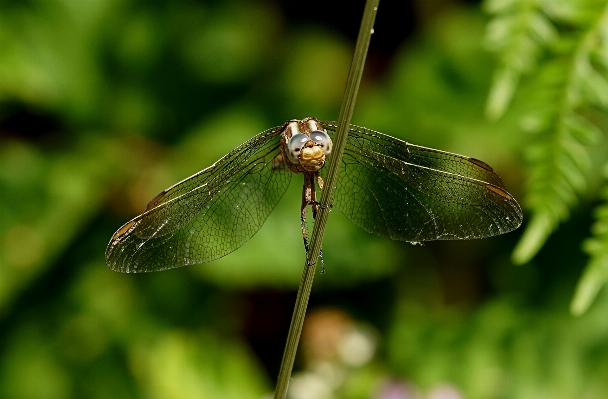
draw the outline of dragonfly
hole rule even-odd
[[[307,208],[311,206],[314,219],[320,207],[329,206],[337,209],[351,221],[369,233],[397,240],[419,243],[434,240],[461,240],[485,238],[509,232],[519,227],[523,219],[521,206],[506,189],[502,180],[488,164],[475,158],[415,145],[364,127],[350,126],[331,205],[317,202],[316,189],[323,189],[324,165],[331,154],[337,124],[308,117],[301,120],[294,119],[260,133],[236,148],[207,168],[175,184],[154,197],[142,213],[126,223],[115,232],[106,248],[105,259],[110,270],[127,273],[153,272],[212,261],[231,253],[247,242],[261,227],[290,184],[292,176],[301,173],[304,177],[300,214],[302,234],[306,251],[308,251],[306,226]]]

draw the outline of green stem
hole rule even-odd
[[[326,166],[328,170],[320,200],[321,204],[330,204],[336,184],[341,160],[345,147],[348,130],[354,109],[355,102],[361,79],[378,6],[379,0],[367,0],[351,66],[346,84],[344,97],[338,121],[336,134],[333,143],[332,154]],[[298,293],[275,391],[274,399],[284,399],[286,396],[299,341],[317,265],[318,256],[321,250],[323,237],[329,211],[328,207],[321,207],[318,212],[311,237],[311,243],[299,288]]]

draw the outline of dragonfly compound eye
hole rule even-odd
[[[309,136],[300,133],[295,135],[290,138],[287,145],[288,153],[288,157],[291,162],[295,164],[299,164],[300,163],[299,159],[299,155],[301,150],[304,146],[306,142],[310,140]]]
[[[316,144],[322,148],[326,156],[330,154],[332,149],[332,141],[328,134],[323,131],[317,130],[310,133],[310,139],[314,141]]]

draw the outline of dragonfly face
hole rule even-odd
[[[238,147],[209,167],[164,190],[151,201],[142,214],[132,219],[116,231],[106,249],[106,262],[111,269],[120,272],[145,272],[162,270],[211,261],[226,255],[240,247],[257,232],[286,190],[295,172],[304,176],[301,215],[302,233],[306,247],[306,209],[310,204],[314,217],[319,205],[316,201],[315,187],[323,188],[323,167],[332,148],[331,140],[337,128],[335,123],[306,118],[302,120],[291,120],[282,125],[262,132]],[[507,192],[501,179],[488,164],[477,159],[408,143],[369,129],[351,125],[340,166],[340,171],[331,205],[340,211],[350,220],[368,232],[393,239],[418,243],[431,240],[484,238],[513,231],[522,223],[522,211],[516,200]]]
[[[282,134],[281,147],[283,158],[288,165],[289,169],[296,173],[316,172],[324,166],[326,157],[331,153],[332,145],[331,139],[327,133],[322,127],[319,121],[313,118],[307,118],[303,120],[293,120],[286,123]]]

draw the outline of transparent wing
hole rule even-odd
[[[281,126],[262,132],[235,149],[208,168],[180,182],[159,194],[149,203],[144,212],[124,225],[115,233],[106,249],[106,263],[110,269],[121,272],[145,272],[162,270],[211,261],[231,253],[250,239],[260,228],[289,185],[291,174],[283,168],[277,168],[274,159],[280,152]]]
[[[354,223],[368,232],[398,240],[417,242],[432,240],[484,238],[508,232],[518,227],[522,220],[522,211],[518,203],[504,188],[503,182],[490,166],[477,159],[414,145],[369,129],[351,125],[332,204]],[[336,127],[335,122],[322,122],[333,139]]]

